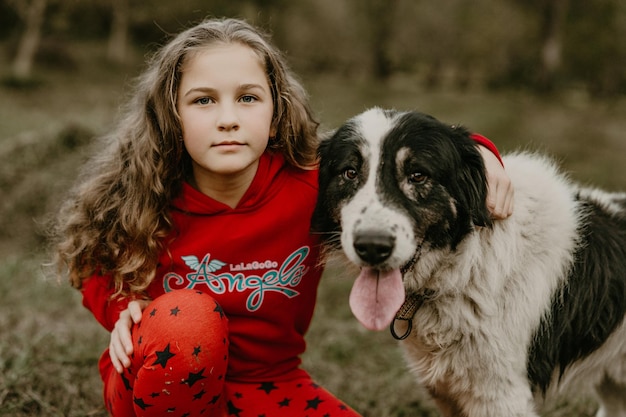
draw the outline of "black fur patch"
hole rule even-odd
[[[580,241],[573,268],[564,284],[553,296],[551,315],[543,319],[530,348],[528,368],[529,379],[535,388],[545,393],[553,374],[557,371],[562,375],[568,366],[590,354],[600,346],[622,322],[626,313],[626,217],[610,213],[597,202],[587,199],[579,201],[583,216],[579,231]],[[626,209],[622,201],[622,208],[626,213]]]
[[[340,228],[338,211],[342,202],[355,194],[357,190],[354,182],[348,182],[341,178],[349,168],[362,173],[365,162],[359,148],[364,141],[353,122],[348,122],[338,129],[331,138],[322,142],[318,150],[320,160],[319,185],[319,195],[312,219],[311,227],[314,232],[322,233],[322,240],[329,242],[333,232],[337,232]]]

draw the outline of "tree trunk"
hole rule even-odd
[[[110,61],[117,63],[124,63],[126,58],[126,53],[128,42],[129,10],[129,0],[112,0],[112,23],[108,45],[107,56]]]
[[[25,30],[19,42],[16,58],[13,63],[12,70],[15,77],[21,79],[27,79],[31,77],[33,65],[36,53],[38,49],[41,37],[41,29],[43,25],[46,5],[46,0],[32,0],[29,5],[25,7],[23,18],[25,22]]]
[[[361,3],[357,0],[357,3],[365,7],[366,21],[366,27],[370,29],[369,39],[372,57],[373,73],[374,78],[384,82],[389,78],[393,70],[392,65],[392,61],[389,55],[389,42],[393,35],[394,21],[394,11],[396,10],[397,0],[389,0],[383,1],[375,0],[371,0]]]
[[[569,6],[569,0],[547,0],[545,13],[543,42],[541,52],[541,70],[539,76],[539,83],[540,87],[547,91],[553,90],[556,76],[561,67],[562,63],[563,33]]]

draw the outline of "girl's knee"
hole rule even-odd
[[[217,407],[221,398],[228,361],[228,323],[218,303],[208,294],[190,290],[177,290],[159,297],[147,306],[143,313],[142,319],[132,330],[134,349],[128,382],[132,379],[132,394],[135,407],[150,407],[142,412],[150,411],[154,415],[163,415],[175,405],[187,407],[200,397],[213,407]]]
[[[185,333],[192,331],[227,332],[227,319],[220,306],[214,298],[205,293],[192,290],[176,290],[160,296],[150,303],[144,311],[139,328],[148,327],[152,331],[158,331],[175,334]]]
[[[228,322],[219,305],[210,295],[192,290],[177,290],[159,297],[145,308],[141,321],[133,330],[133,338],[135,349],[133,360],[141,363],[140,367],[159,368],[164,369],[174,363],[181,368],[182,373],[186,367],[218,366],[218,369],[225,368],[228,356]]]

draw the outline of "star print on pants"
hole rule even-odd
[[[240,417],[240,413],[244,410],[240,409],[239,409],[229,400],[227,404],[228,408],[228,415],[234,415],[238,417]]]
[[[305,409],[305,410],[312,409],[317,410],[319,404],[323,402],[318,396],[311,400],[307,400],[307,405]]]
[[[193,396],[193,400],[198,400],[202,398],[206,393],[206,392],[203,388],[202,390]]]
[[[154,405],[145,403],[142,398],[134,398],[134,403],[138,406],[143,410],[144,410],[148,407],[150,407]]]
[[[120,376],[122,380],[124,386],[127,391],[132,391],[133,387],[132,387],[128,378],[122,373]]]
[[[291,401],[292,400],[288,398],[284,398],[283,400],[278,403],[278,404],[280,408],[285,407],[289,407]]]
[[[259,388],[256,389],[261,390],[267,392],[265,393],[269,395],[273,390],[275,390],[279,388],[272,382],[265,382],[261,383]]]
[[[156,351],[157,359],[152,365],[157,365],[157,364],[162,366],[162,368],[165,368],[169,359],[176,355],[170,352],[170,345],[169,342],[163,351]]]
[[[216,301],[215,303],[216,307],[215,308],[213,311],[214,312],[218,312],[220,314],[220,318],[222,318],[224,317],[224,313],[222,308]]]
[[[192,355],[196,357],[198,357],[198,356],[201,352],[201,346],[198,346],[194,347]]]
[[[177,315],[180,311],[179,307],[177,305],[176,307],[170,310],[170,315],[177,316]]]
[[[184,384],[188,384],[190,388],[192,386],[196,383],[196,382],[202,379],[206,379],[207,378],[203,374],[206,368],[203,368],[203,369],[196,373],[189,372],[189,375],[187,379],[182,381],[181,383]]]

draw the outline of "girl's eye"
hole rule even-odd
[[[417,184],[421,184],[425,183],[427,179],[426,175],[419,172],[415,172],[415,173],[410,174],[408,179],[410,183]]]
[[[249,95],[243,95],[240,100],[245,103],[252,103],[257,100],[255,96]]]
[[[348,168],[343,171],[342,176],[346,179],[351,181],[357,178],[358,174],[358,173],[355,169],[351,168]]]
[[[213,100],[211,98],[207,97],[201,97],[197,99],[194,102],[201,105],[207,105],[211,103],[212,103]]]

